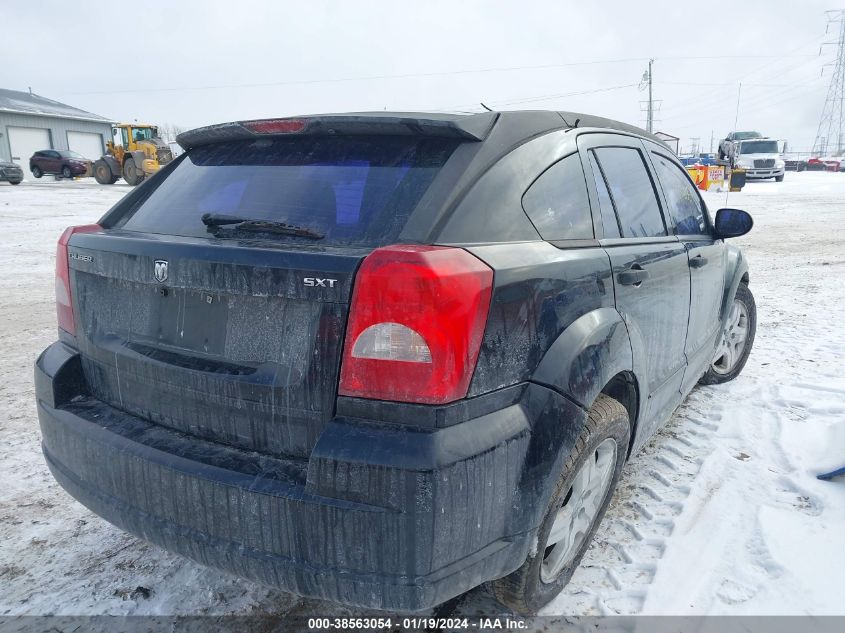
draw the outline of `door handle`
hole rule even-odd
[[[618,274],[617,278],[620,284],[627,285],[640,286],[649,276],[648,271],[643,269],[636,264],[633,267]]]
[[[701,268],[707,265],[708,259],[698,254],[696,257],[690,259],[689,264],[691,268]]]

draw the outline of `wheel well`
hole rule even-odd
[[[635,377],[631,371],[624,371],[614,376],[600,392],[613,398],[622,404],[628,412],[629,420],[631,427],[630,439],[628,449],[628,457],[634,443],[634,439],[636,432],[639,407],[639,394]]]

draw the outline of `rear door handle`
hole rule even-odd
[[[632,268],[619,273],[617,276],[619,283],[623,285],[629,285],[638,286],[649,277],[648,271],[641,268],[636,264]]]
[[[691,268],[701,268],[707,265],[708,259],[698,254],[696,257],[690,259],[689,264]]]

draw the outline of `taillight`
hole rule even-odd
[[[408,245],[397,245],[374,250],[364,261],[356,277],[342,363],[339,393],[346,396],[430,404],[442,404],[465,397],[475,367],[488,314],[493,282],[493,271],[476,257],[458,248]]]
[[[67,228],[58,240],[56,255],[56,300],[58,327],[72,335],[76,334],[72,303],[69,274],[69,262],[68,243],[72,235],[79,233],[87,233],[99,231],[102,227],[96,224],[71,227]]]
[[[265,134],[273,134],[296,133],[301,132],[306,126],[306,119],[268,119],[266,120],[258,120],[241,122],[242,126],[256,133]]]

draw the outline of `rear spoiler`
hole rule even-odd
[[[498,113],[490,112],[475,115],[388,113],[359,113],[320,115],[288,118],[239,121],[203,127],[178,134],[176,140],[185,149],[224,141],[245,140],[270,136],[313,135],[371,135],[420,136],[454,138],[469,141],[484,141],[498,118]]]

